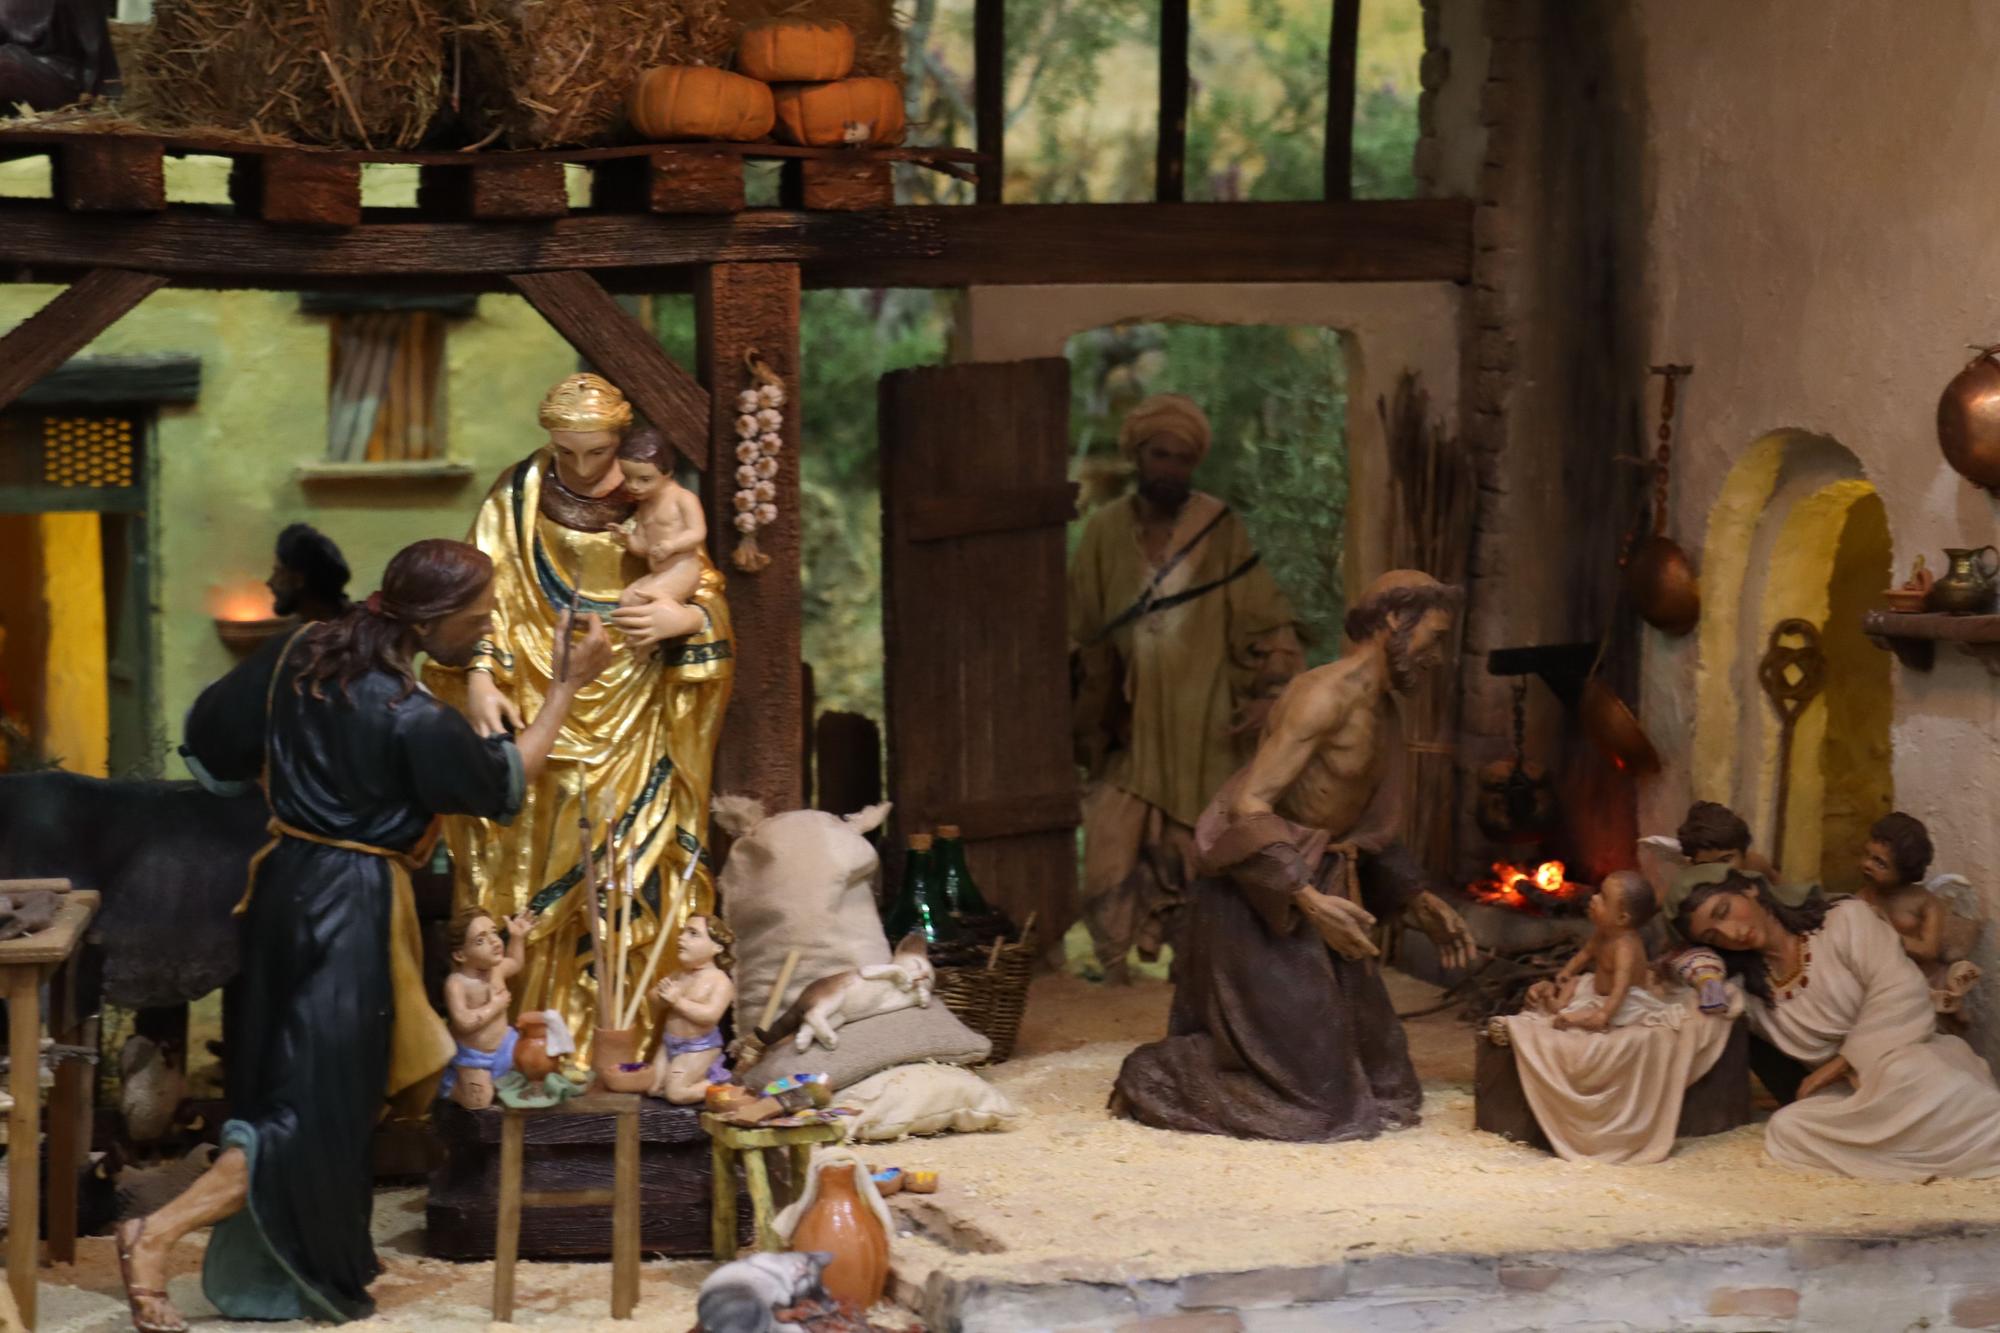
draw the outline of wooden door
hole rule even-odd
[[[1076,917],[1078,782],[1070,737],[1065,598],[1065,526],[1075,512],[1068,476],[1068,362],[1058,359],[921,368],[889,374],[880,383],[885,665],[890,790],[897,836],[951,822],[963,828],[971,871],[986,897],[1020,925],[1033,912],[1039,941],[1052,942]]]

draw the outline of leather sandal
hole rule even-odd
[[[130,1316],[136,1333],[187,1333],[189,1326],[173,1307],[165,1290],[138,1287],[133,1284],[131,1262],[134,1249],[144,1233],[145,1219],[139,1218],[118,1225],[114,1230],[114,1238],[121,1276],[126,1291]],[[141,1301],[156,1302],[167,1311],[164,1319],[151,1319],[141,1308]]]

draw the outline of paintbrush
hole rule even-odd
[[[609,1029],[611,1016],[609,1011],[605,955],[602,929],[598,914],[598,883],[593,843],[594,833],[590,817],[588,800],[580,792],[578,821],[580,834],[585,896],[583,908],[592,945],[594,964],[597,970],[597,992],[598,1026]]]
[[[682,875],[678,878],[665,911],[659,918],[656,936],[643,968],[638,988],[628,1001],[621,1025],[629,1028],[636,1020],[638,1011],[655,980],[667,944],[674,935],[680,911],[687,897],[699,858],[698,850],[691,855]]]

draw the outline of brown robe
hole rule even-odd
[[[1302,1142],[1364,1138],[1417,1123],[1422,1094],[1404,1033],[1375,960],[1348,960],[1333,952],[1291,900],[1302,882],[1343,897],[1348,894],[1346,857],[1356,855],[1360,902],[1380,919],[1399,913],[1426,887],[1417,858],[1388,838],[1397,823],[1401,743],[1392,712],[1384,733],[1385,771],[1378,776],[1377,801],[1338,845],[1329,831],[1302,827],[1274,814],[1239,818],[1227,813],[1242,774],[1227,783],[1200,820],[1195,834],[1200,867],[1167,1037],[1131,1052],[1119,1073],[1114,1101],[1126,1115],[1157,1128]]]

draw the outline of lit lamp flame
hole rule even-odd
[[[212,617],[217,621],[232,622],[251,622],[268,620],[274,617],[272,596],[267,586],[261,583],[245,582],[211,590],[209,599]]]

